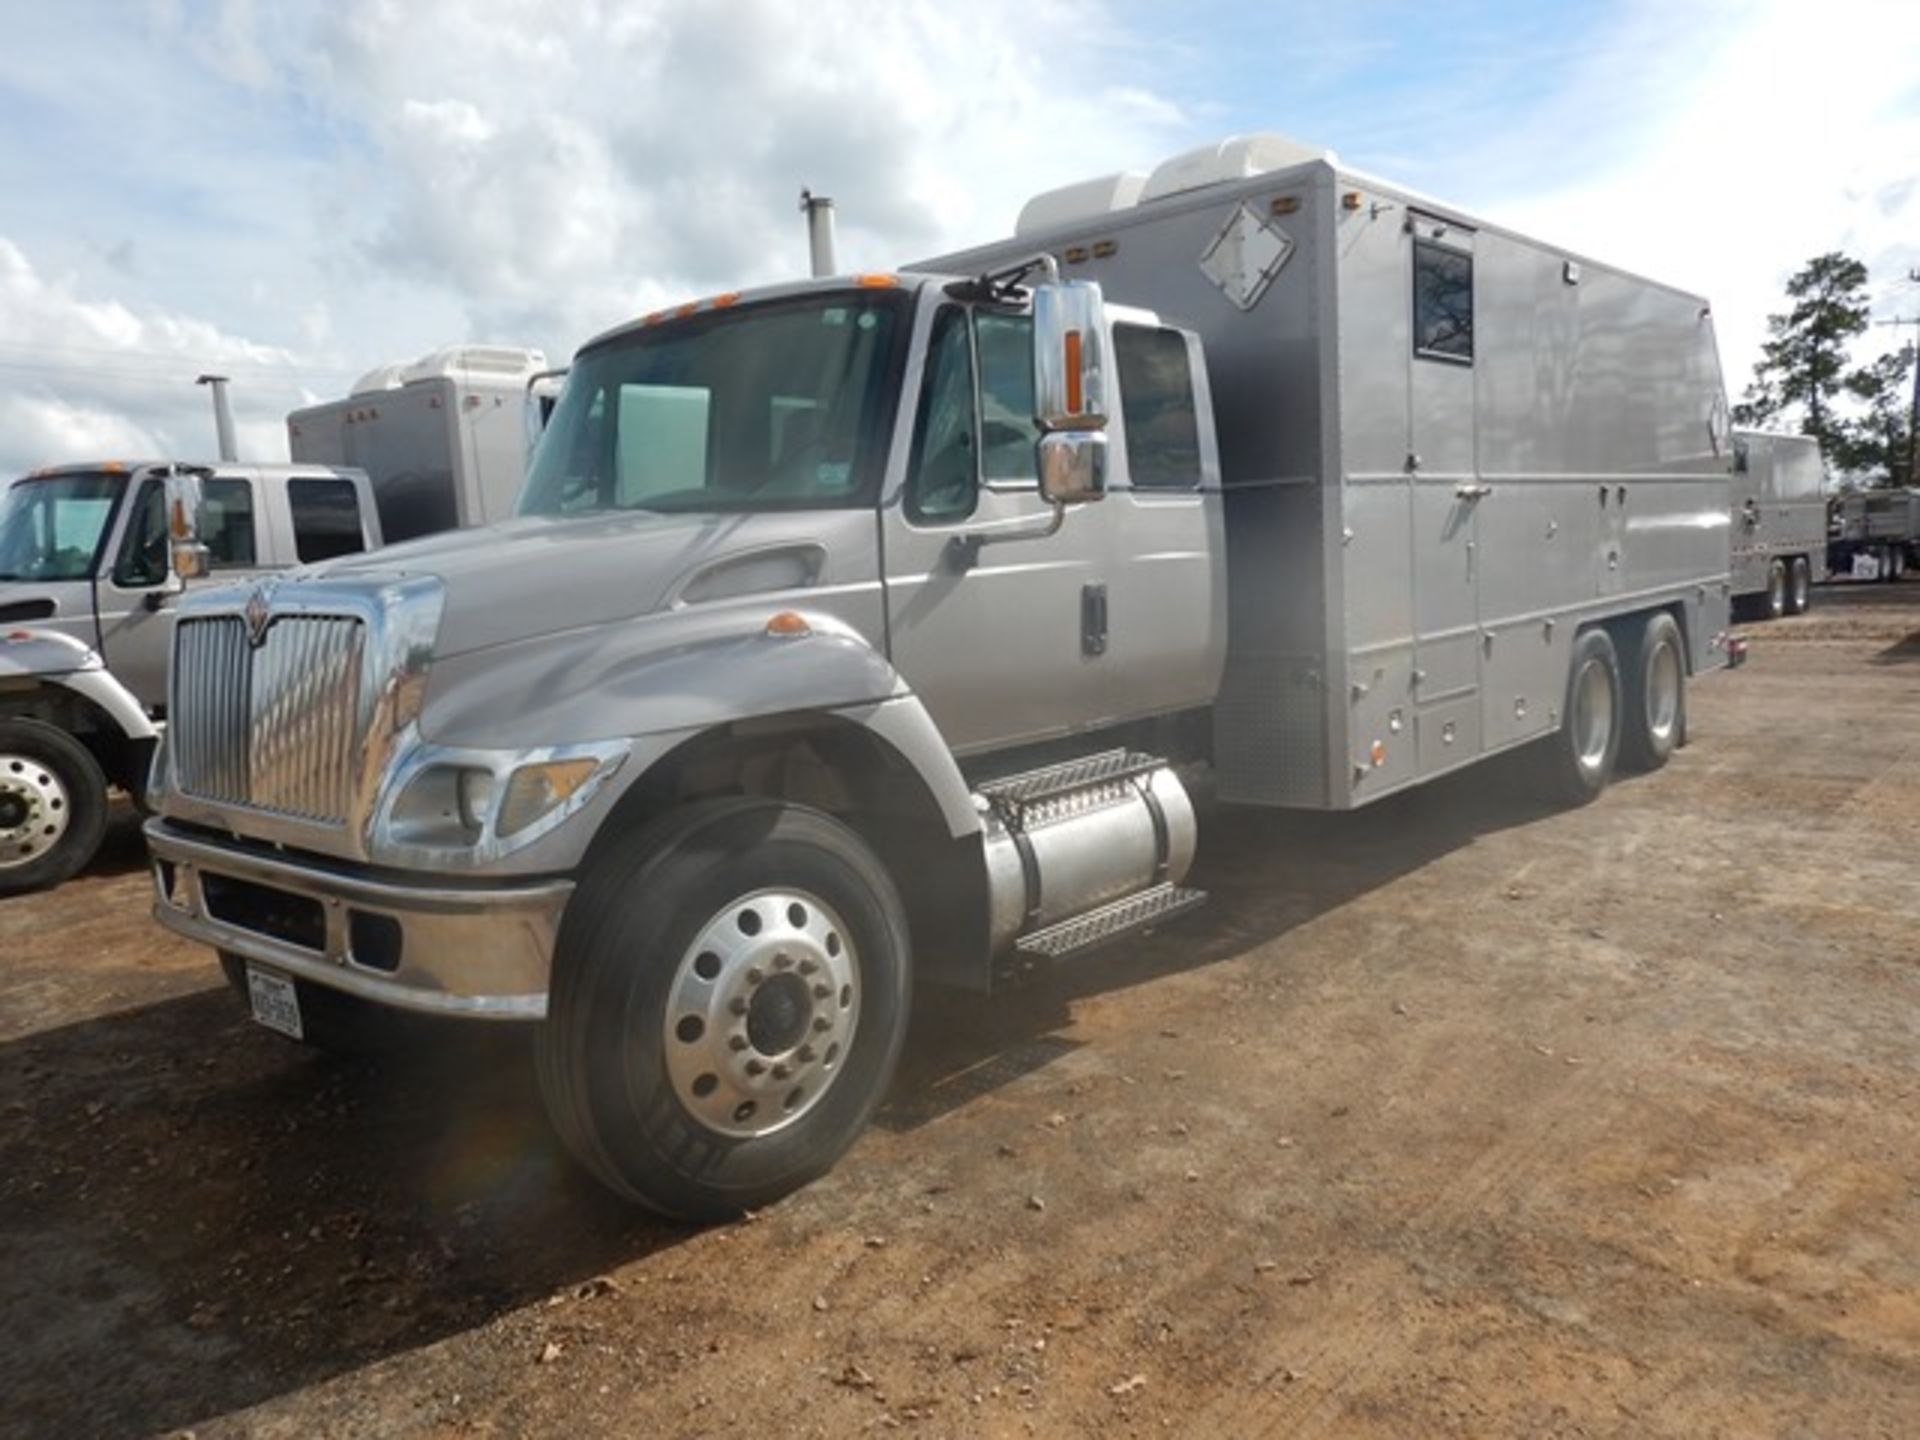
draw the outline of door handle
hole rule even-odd
[[[1493,485],[1484,483],[1456,485],[1455,493],[1456,497],[1463,500],[1476,500],[1491,494],[1493,490]]]

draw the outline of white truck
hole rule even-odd
[[[14,481],[0,495],[0,808],[0,896],[60,882],[89,862],[102,838],[110,784],[141,800],[152,749],[165,715],[173,620],[188,586],[246,579],[372,549],[382,540],[369,481],[357,471],[310,465],[102,461],[44,469]],[[171,562],[164,493],[169,479],[198,493],[203,552],[188,572]]]
[[[510,517],[525,471],[532,417],[551,406],[551,372],[540,350],[471,345],[438,350],[412,362],[383,365],[360,377],[347,397],[293,411],[286,417],[290,451],[294,461],[359,468],[372,478],[379,498],[382,528],[390,543],[455,528],[483,525]]]
[[[1920,567],[1920,488],[1887,487],[1854,491],[1834,498],[1829,514],[1828,562],[1834,574],[1887,582],[1902,580],[1909,568]]]
[[[943,985],[989,991],[1181,915],[1203,899],[1187,882],[1202,822],[1196,779],[1225,803],[1346,811],[1510,751],[1548,794],[1588,801],[1624,766],[1655,769],[1685,740],[1687,679],[1728,661],[1730,432],[1710,313],[1704,300],[1491,225],[1283,141],[1252,138],[1036,202],[1013,239],[896,273],[829,278],[703,300],[608,332],[579,351],[511,522],[337,563],[263,594],[196,600],[176,634],[173,719],[156,767],[156,917],[217,950],[263,1023],[326,1044],[375,1007],[534,1024],[541,1090],[569,1150],[618,1193],[683,1218],[738,1214],[820,1175],[855,1138],[888,1084],[914,1008]]]

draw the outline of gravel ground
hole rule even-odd
[[[1344,817],[1225,813],[1208,822],[1198,880],[1215,898],[1200,915],[1016,995],[926,1007],[880,1121],[829,1178],[747,1224],[694,1232],[627,1212],[564,1162],[538,1109],[524,1035],[454,1028],[409,1055],[351,1062],[303,1052],[246,1023],[209,958],[151,925],[137,831],[123,815],[101,864],[57,893],[0,902],[0,1433],[368,1434],[927,1435],[1911,1436],[1920,1411],[1920,585],[1827,588],[1808,617],[1750,628],[1752,663],[1692,689],[1692,744],[1661,774],[1624,780],[1583,811],[1542,813],[1476,772]]]

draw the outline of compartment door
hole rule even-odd
[[[1412,556],[1414,624],[1414,691],[1419,770],[1423,775],[1451,767],[1480,753],[1479,510],[1497,499],[1477,474],[1475,417],[1473,233],[1452,222],[1410,211],[1404,234],[1413,324],[1408,393],[1408,469],[1412,477]]]

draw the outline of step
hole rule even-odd
[[[1123,937],[1163,923],[1196,909],[1207,900],[1207,892],[1166,882],[1016,939],[1015,950],[1024,957],[1054,961],[1080,955]]]
[[[1089,787],[1117,782],[1148,774],[1166,764],[1164,759],[1137,751],[1119,748],[980,784],[977,791],[1004,815],[1016,818],[1026,807]]]

